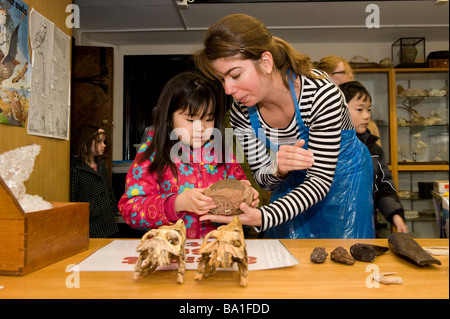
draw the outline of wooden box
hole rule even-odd
[[[449,68],[449,59],[429,59],[428,62],[429,67],[432,68]]]
[[[25,213],[12,193],[0,177],[0,275],[7,275],[22,276],[71,256],[87,249],[89,240],[89,203],[65,203],[53,202],[53,209]]]

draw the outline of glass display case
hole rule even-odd
[[[398,164],[448,164],[448,92],[448,72],[404,72],[396,71],[396,92]]]
[[[395,83],[397,131],[396,138],[397,150],[396,154],[397,158],[398,182],[398,190],[405,213],[407,224],[410,231],[415,237],[439,237],[440,234],[431,195],[432,182],[439,179],[448,180],[449,176],[449,141],[448,137],[449,119],[449,94],[448,90],[449,78],[448,69],[441,69],[426,68],[422,69],[395,69]]]
[[[449,95],[448,91],[449,73],[448,69],[436,68],[391,68],[389,69],[355,69],[355,79],[361,82],[369,91],[373,99],[372,117],[379,129],[382,146],[386,155],[401,202],[405,210],[406,223],[410,232],[416,237],[439,237],[440,233],[436,219],[430,187],[434,180],[449,180]],[[387,223],[388,234],[391,225],[381,218],[381,222]]]
[[[406,223],[411,234],[416,238],[425,237],[430,238],[435,237],[440,238],[440,230],[438,226],[435,209],[432,198],[428,185],[431,187],[434,180],[448,180],[448,171],[406,171],[398,173],[398,194],[403,207],[405,211],[405,217]],[[421,187],[426,190],[422,191]]]
[[[393,64],[396,68],[405,67],[411,68],[412,67],[427,67],[425,55],[425,38],[421,37],[417,38],[401,38],[391,45],[391,52]]]

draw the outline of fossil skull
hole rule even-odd
[[[173,259],[178,259],[178,270],[177,283],[184,283],[185,271],[185,253],[186,231],[184,222],[180,218],[175,225],[167,226],[162,226],[157,229],[153,229],[149,231],[142,237],[141,241],[137,247],[136,251],[140,253],[139,257],[135,266],[135,271],[133,277],[136,281],[141,276],[147,276],[159,266],[171,265]]]
[[[232,215],[243,214],[239,207],[242,202],[244,202],[250,206],[253,200],[253,192],[251,187],[242,181],[230,178],[222,180],[216,182],[203,191],[205,195],[212,198],[217,207],[209,211],[213,214],[218,215]]]
[[[234,216],[232,221],[229,224],[221,226],[216,230],[214,230],[207,234],[200,248],[201,258],[197,269],[196,280],[200,280],[209,276],[214,272],[216,268],[231,268],[236,261],[240,274],[240,286],[246,286],[248,281],[248,260],[246,246],[242,226],[238,217]],[[209,238],[214,238],[214,240],[208,242]]]

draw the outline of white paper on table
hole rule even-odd
[[[114,240],[109,244],[100,249],[75,266],[78,271],[134,271],[135,264],[139,255],[135,250],[141,240]],[[279,240],[252,240],[246,241],[249,264],[248,267],[249,271],[258,270],[280,268],[293,266],[299,263]],[[203,241],[202,239],[188,239],[185,246],[186,252],[186,270],[196,270],[201,256],[198,251]],[[168,270],[177,269],[178,263],[174,263],[170,266],[158,267],[157,270]],[[237,265],[233,264],[234,270],[237,270]]]

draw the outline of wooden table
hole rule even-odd
[[[400,258],[390,251],[376,258],[373,263],[357,262],[351,266],[340,264],[328,259],[322,265],[310,262],[310,254],[314,247],[325,247],[328,253],[340,245],[348,249],[353,244],[359,242],[387,246],[387,239],[353,240],[281,240],[300,264],[287,268],[255,271],[249,271],[249,282],[247,287],[240,287],[238,271],[216,271],[213,276],[201,282],[194,281],[195,271],[186,271],[185,284],[176,284],[176,271],[156,271],[149,276],[135,282],[132,278],[132,272],[79,272],[79,287],[67,288],[66,281],[71,285],[74,272],[65,272],[69,265],[77,264],[97,250],[112,241],[112,239],[91,239],[88,250],[22,277],[0,276],[0,298],[14,299],[21,298],[65,298],[88,299],[93,298],[108,299],[126,298],[189,299],[258,299],[345,298],[392,299],[401,298],[436,299],[449,299],[449,256],[436,256],[443,264],[424,267],[416,266]],[[402,285],[386,285],[370,288],[366,285],[366,280],[374,275],[374,269],[384,272],[395,272],[404,279]],[[422,247],[433,246],[448,246],[448,239],[416,239]]]

